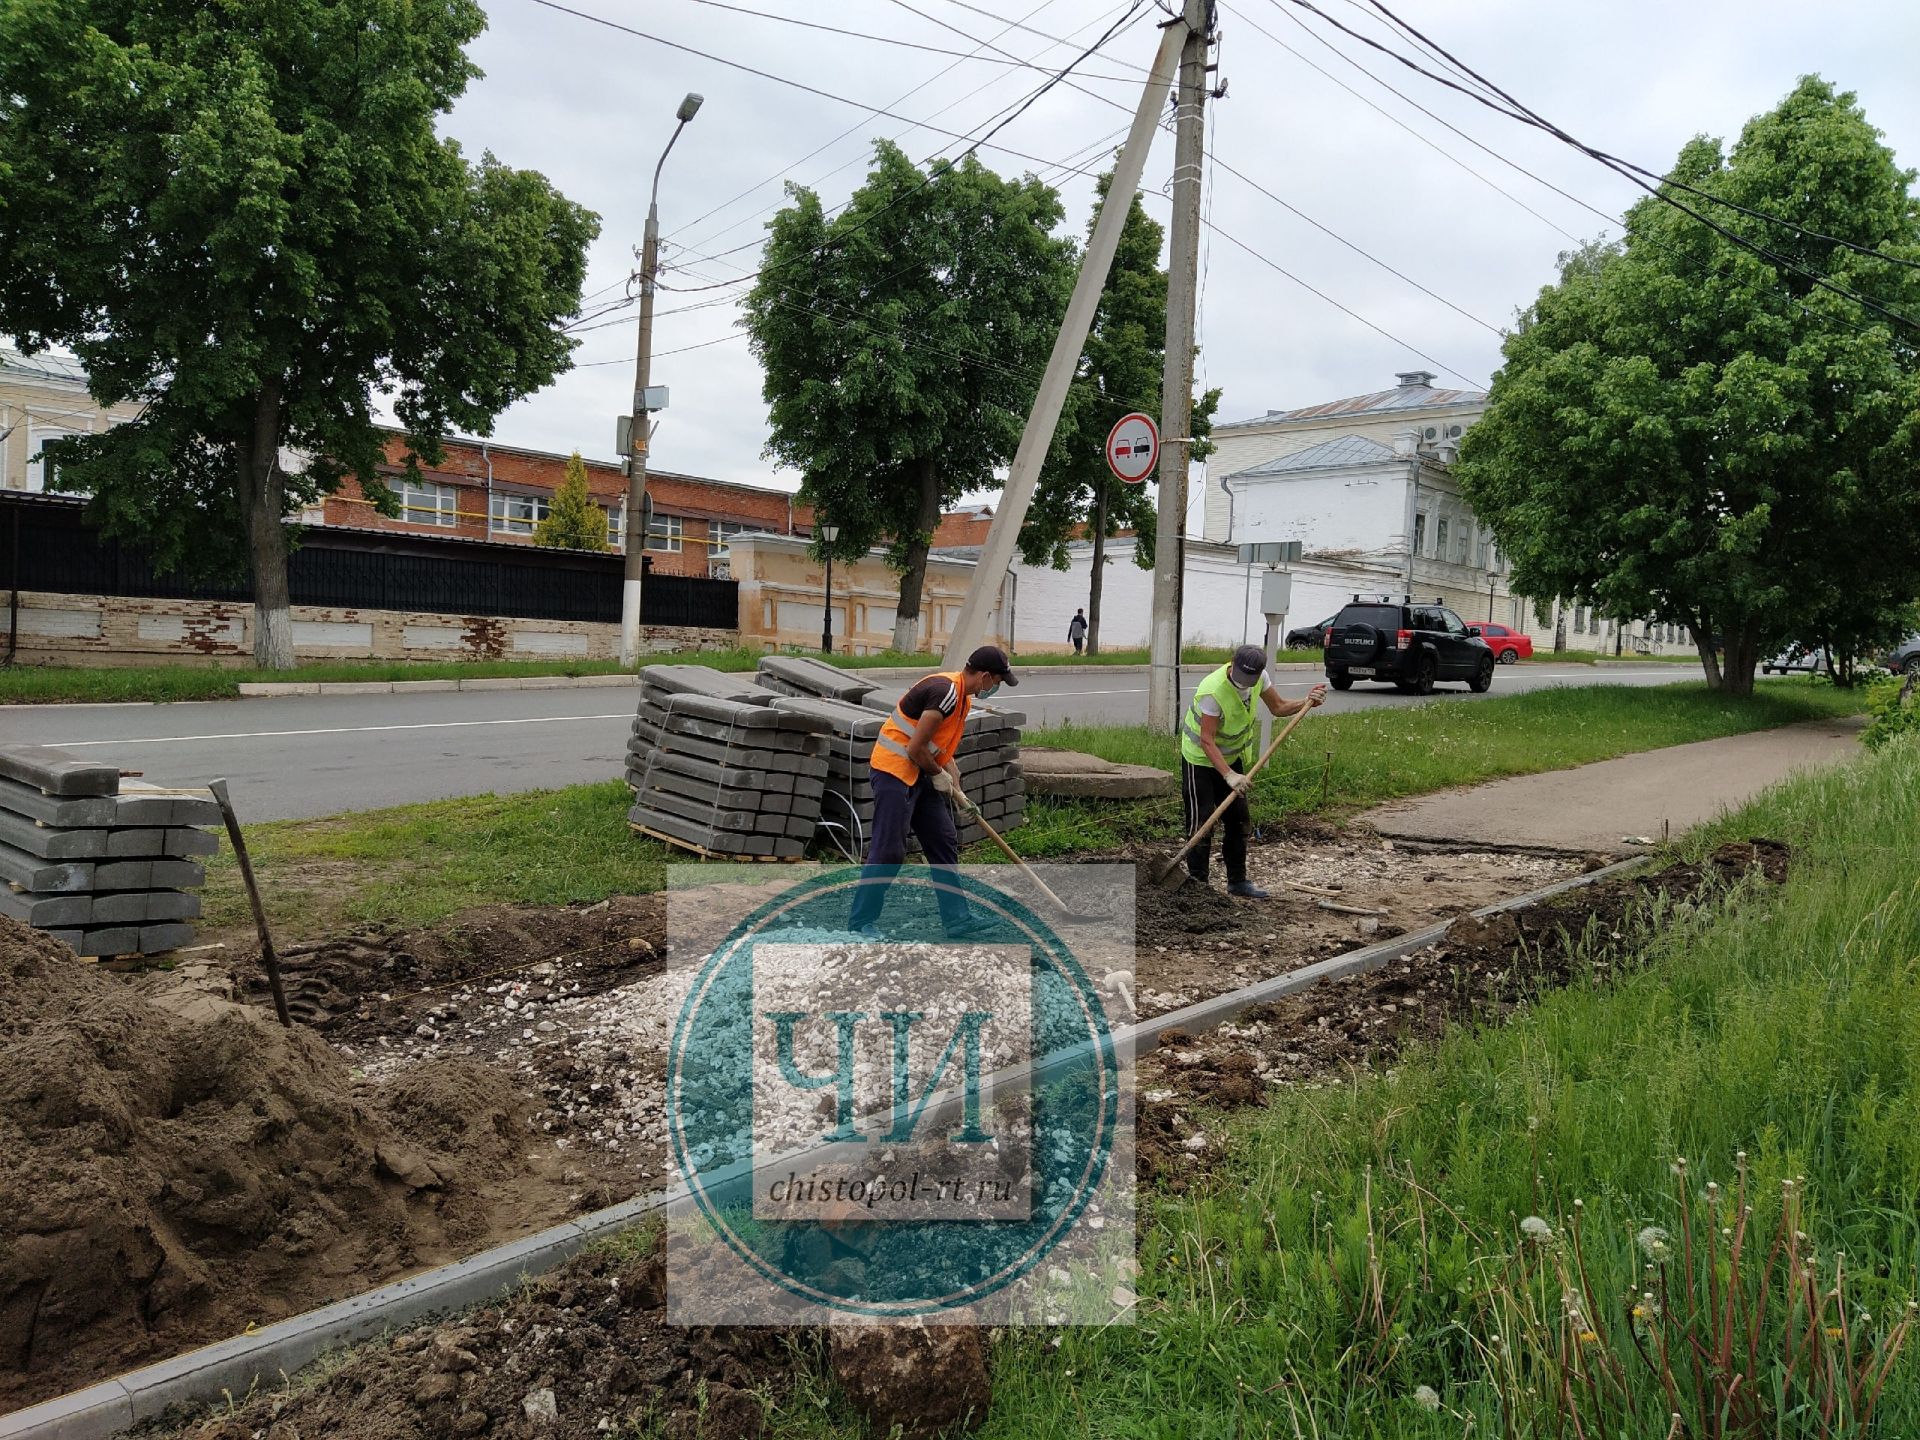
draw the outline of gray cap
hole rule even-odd
[[[1247,644],[1239,647],[1234,651],[1230,664],[1233,677],[1244,684],[1250,683],[1266,670],[1267,656],[1258,645]]]

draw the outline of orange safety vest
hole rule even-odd
[[[907,747],[918,723],[905,716],[897,703],[894,711],[883,724],[872,753],[872,768],[893,776],[910,786],[916,784],[923,772],[909,756]],[[942,678],[951,681],[960,697],[953,715],[944,717],[929,742],[930,753],[943,762],[951,760],[959,743],[970,710],[971,698],[964,683],[963,672],[942,672],[921,679]]]

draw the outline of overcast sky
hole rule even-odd
[[[1596,164],[1401,67],[1284,0],[1231,0],[1221,6],[1223,101],[1209,107],[1208,143],[1221,160],[1467,314],[1423,294],[1219,168],[1210,181],[1201,324],[1203,382],[1223,387],[1223,420],[1389,387],[1397,370],[1435,369],[1440,384],[1484,386],[1498,360],[1499,328],[1552,276],[1559,251],[1598,234],[1637,191]],[[525,0],[487,0],[490,28],[473,52],[485,72],[445,124],[465,146],[538,171],[603,217],[588,276],[589,308],[621,296],[641,238],[650,176],[685,91],[707,102],[667,160],[660,200],[667,285],[700,285],[744,275],[786,178],[840,203],[863,177],[874,136],[897,136],[916,160],[963,143],[910,120],[964,133],[1043,82],[1031,69],[831,35],[693,0],[567,0],[571,7],[908,118],[888,119]],[[1912,1],[1619,0],[1603,5],[1514,0],[1403,0],[1396,13],[1518,98],[1588,143],[1662,170],[1694,133],[1729,137],[1811,71],[1853,91],[1906,166],[1920,164],[1920,90],[1913,78],[1920,10]],[[727,303],[668,313],[735,290],[660,296],[653,379],[673,393],[654,445],[653,464],[677,472],[792,487],[766,460],[762,377]],[[1119,0],[737,0],[740,6],[966,54],[987,40],[1040,66],[1058,69],[1128,10]],[[495,434],[504,443],[611,457],[615,417],[628,406],[636,327],[631,306],[584,334],[573,373],[500,417]],[[1105,154],[1125,112],[1059,86],[995,137],[994,143],[1049,162]],[[1120,78],[1147,64],[1157,41],[1151,9],[1075,74]],[[1150,213],[1164,222],[1173,138],[1158,135],[1143,185]],[[1059,178],[1072,234],[1083,234],[1093,194],[1087,177]],[[1382,88],[1343,55],[1540,179],[1524,175]],[[1389,34],[1356,0],[1319,0],[1329,14],[1384,41]],[[1086,78],[1084,87],[1131,110],[1139,88],[1120,79]],[[1042,169],[1032,161],[988,148],[981,160],[1004,173]],[[1224,238],[1228,234],[1330,298],[1322,299]],[[1005,25],[1019,19],[1070,47]]]

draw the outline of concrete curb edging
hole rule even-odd
[[[103,1440],[175,1406],[216,1399],[224,1390],[237,1398],[291,1374],[334,1346],[353,1343],[428,1316],[460,1310],[493,1298],[522,1279],[556,1267],[588,1244],[686,1199],[685,1187],[677,1186],[605,1209],[454,1263],[418,1274],[246,1334],[229,1338],[0,1417],[0,1440]],[[1137,1057],[1157,1047],[1166,1032],[1208,1030],[1255,1006],[1299,991],[1321,981],[1369,972],[1437,941],[1454,921],[1449,920],[1383,943],[1351,951],[1124,1028],[1114,1035],[1114,1045]],[[1636,856],[1470,912],[1481,918],[1530,905],[1645,865],[1648,857]]]

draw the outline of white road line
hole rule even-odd
[[[631,719],[631,712],[619,712],[614,714],[540,717],[339,727],[198,735],[63,742],[57,748],[68,749],[116,745],[147,745],[270,738],[304,737],[336,734],[371,733],[477,727]]]

